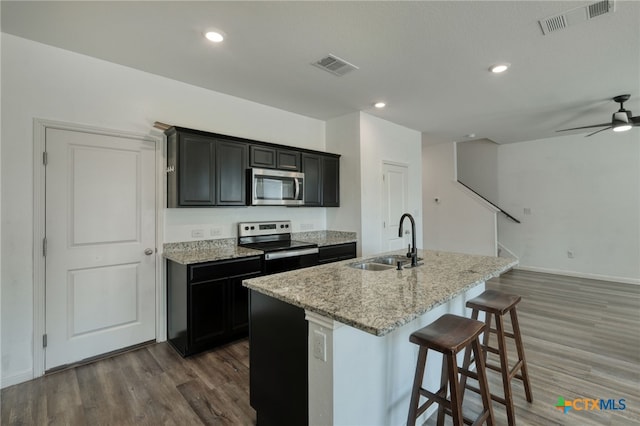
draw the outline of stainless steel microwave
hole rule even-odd
[[[252,168],[250,174],[251,205],[304,205],[303,193],[304,173],[267,169]]]

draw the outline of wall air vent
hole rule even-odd
[[[312,65],[338,76],[342,76],[351,71],[358,69],[358,67],[334,55],[331,54],[319,60],[312,63]]]
[[[615,4],[613,0],[603,0],[593,3],[572,9],[557,15],[551,16],[538,21],[544,35],[548,34],[568,27],[597,17],[615,11]]]

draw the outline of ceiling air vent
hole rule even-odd
[[[605,0],[591,4],[587,6],[587,10],[588,18],[591,19],[606,13],[613,12],[613,1]]]
[[[331,54],[317,61],[312,63],[312,65],[338,76],[342,76],[350,71],[358,69],[358,67],[334,55]]]
[[[614,6],[615,4],[613,0],[605,0],[578,7],[567,11],[560,14],[548,17],[539,21],[543,34],[548,34],[552,32],[564,29],[568,27],[597,17],[615,11]]]

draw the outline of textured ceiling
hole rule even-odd
[[[544,36],[537,20],[590,3],[579,1],[536,1],[314,2],[243,2],[199,2],[1,1],[2,31],[253,101],[324,120],[360,110],[425,133],[435,139],[464,140],[467,134],[506,143],[557,136],[556,129],[608,122],[617,105],[609,98],[627,92],[633,96],[626,106],[640,116],[640,2],[616,1],[616,11]],[[360,67],[340,78],[309,65],[330,52]],[[224,31],[227,40],[215,46],[201,36],[210,27]],[[502,60],[513,65],[503,76],[490,74],[487,67]],[[374,110],[372,103],[382,99],[389,105],[383,110]]]

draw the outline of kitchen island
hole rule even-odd
[[[250,289],[250,344],[251,404],[256,409],[259,426],[274,424],[348,425],[400,425],[405,424],[418,347],[409,342],[409,335],[445,313],[465,315],[465,301],[483,292],[485,281],[512,268],[518,262],[512,259],[420,250],[418,256],[425,259],[420,267],[376,271],[356,269],[348,265],[367,259],[351,260],[268,276],[245,280],[244,285]],[[433,356],[426,372],[426,385],[435,387],[441,373],[437,357]],[[400,251],[390,254],[404,254]]]

